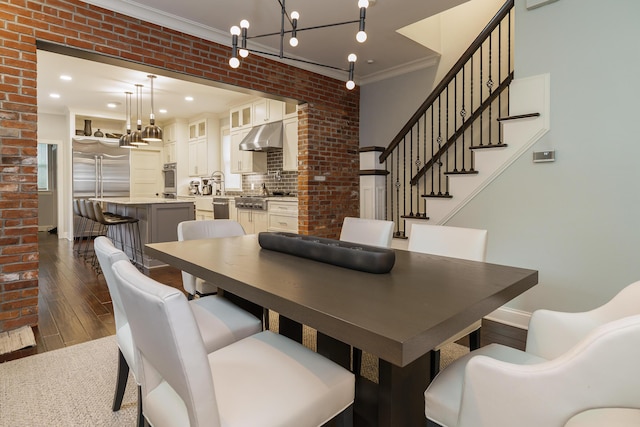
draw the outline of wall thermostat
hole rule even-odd
[[[547,151],[533,152],[533,162],[551,162],[555,161],[555,152],[554,150],[551,150]]]

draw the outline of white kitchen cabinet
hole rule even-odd
[[[297,118],[297,103],[291,102],[284,102],[282,106],[283,110],[283,119],[291,118],[293,117]]]
[[[190,120],[188,127],[188,162],[187,166],[188,176],[193,177],[195,176],[200,177],[209,176],[214,170],[220,170],[221,152],[220,148],[219,119],[216,115],[206,115],[199,118]]]
[[[207,128],[208,128],[206,119],[201,119],[196,121],[189,123],[189,140],[193,140],[208,136],[207,135]]]
[[[268,228],[268,216],[266,211],[247,209],[237,209],[237,221],[241,224],[244,229],[246,234],[257,234],[261,232],[266,232]]]
[[[257,126],[268,123],[278,121],[283,119],[283,102],[264,98],[253,102],[253,115],[252,122],[253,126]]]
[[[211,196],[196,196],[195,200],[196,220],[210,220],[214,219],[213,211],[213,207],[212,203],[213,201]]]
[[[236,107],[235,107],[230,110],[230,127],[231,133],[232,131],[252,126],[252,104],[251,103]]]
[[[283,120],[283,164],[282,171],[298,171],[298,120],[296,116],[288,119]]]
[[[268,201],[268,224],[267,231],[298,233],[298,208],[297,199],[294,201]]]
[[[231,141],[230,153],[231,171],[233,173],[247,174],[256,173],[266,173],[267,169],[267,152],[256,152],[240,150],[239,145],[243,138],[248,134],[250,129],[245,129],[230,133]]]
[[[189,141],[188,146],[188,176],[200,176],[208,174],[207,138],[206,137]]]
[[[171,142],[169,143],[165,143],[164,146],[164,157],[165,163],[174,163],[177,161],[176,158],[176,144],[175,142]]]
[[[163,126],[163,140],[165,144],[165,145],[169,143],[175,143],[177,140],[177,123],[172,123],[167,125]]]

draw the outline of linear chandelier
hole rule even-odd
[[[348,61],[349,65],[348,69],[341,68],[287,56],[284,53],[284,39],[286,34],[291,34],[289,41],[290,47],[296,47],[298,43],[297,32],[318,29],[351,24],[359,23],[359,30],[356,36],[356,40],[362,44],[368,38],[365,29],[365,22],[366,10],[369,5],[369,0],[358,0],[358,6],[360,10],[360,16],[358,20],[349,21],[303,28],[298,28],[298,21],[301,15],[296,11],[288,13],[285,6],[285,0],[277,0],[281,8],[281,27],[279,32],[270,33],[248,37],[249,21],[244,19],[240,22],[240,26],[232,26],[230,30],[232,38],[232,51],[229,65],[233,68],[238,68],[240,65],[240,58],[246,58],[250,52],[277,57],[281,59],[293,60],[327,68],[348,72],[348,80],[346,84],[347,89],[352,90],[355,86],[354,79],[354,68],[357,58],[355,54],[348,55]],[[251,49],[247,47],[247,40],[271,36],[280,35],[280,46],[278,54]],[[291,30],[285,30],[285,24],[287,21],[291,27]],[[237,45],[240,37],[240,46]]]

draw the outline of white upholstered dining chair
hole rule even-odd
[[[119,349],[118,368],[116,387],[112,408],[115,412],[120,409],[126,386],[128,374],[130,367],[137,384],[140,384],[140,377],[134,357],[134,345],[128,320],[120,292],[117,286],[113,272],[113,265],[118,261],[123,260],[129,262],[128,256],[122,251],[114,246],[110,239],[101,235],[95,239],[94,246],[95,252],[109,290],[112,301],[116,328],[116,338]],[[205,297],[190,302],[189,306],[196,320],[197,329],[202,338],[206,351],[211,352],[231,343],[261,331],[262,327],[260,319],[235,306],[230,302],[218,297]],[[138,426],[142,427],[142,401],[139,397],[138,408]]]
[[[487,230],[438,225],[414,224],[411,229],[409,236],[408,251],[425,253],[442,256],[484,262],[486,258],[487,236]],[[480,336],[481,320],[478,320],[447,339],[437,346],[431,352],[431,378],[435,377],[439,370],[440,351],[443,346],[469,335],[470,349],[474,350],[480,347]]]
[[[640,426],[640,315],[640,280],[626,287],[607,303],[591,311],[576,313],[567,313],[544,310],[536,310],[530,319],[525,352],[493,343],[470,353],[455,361],[441,372],[425,391],[425,412],[429,426],[437,425],[449,427],[510,427],[516,425],[526,427],[563,427]]]
[[[130,324],[136,350],[136,359],[140,365],[144,416],[154,427],[183,426],[197,427],[202,426],[266,426],[290,427],[319,426],[335,418],[339,426],[352,425],[355,378],[349,371],[286,337],[265,331],[239,341],[207,355],[186,297],[177,290],[159,283],[145,276],[129,263],[121,261],[114,265],[114,272]]]
[[[341,229],[340,240],[352,243],[388,248],[391,244],[393,235],[394,222],[392,221],[351,217],[345,217]],[[354,347],[352,358],[352,368],[354,373],[359,374],[362,362],[362,350]]]
[[[245,235],[245,231],[240,223],[236,221],[227,219],[220,219],[216,220],[196,220],[184,221],[178,224],[177,230],[178,240],[180,241],[200,239],[230,237]],[[211,295],[217,293],[217,286],[183,271],[182,273],[183,287],[188,294],[190,299],[197,295]]]
[[[394,221],[349,217],[345,217],[343,223],[339,240],[359,244],[382,247],[390,247],[393,234]]]

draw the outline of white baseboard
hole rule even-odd
[[[526,330],[528,329],[528,324],[532,313],[519,310],[503,307],[501,307],[485,317],[486,319],[504,324]]]

